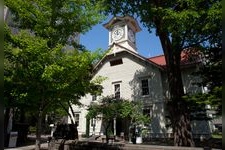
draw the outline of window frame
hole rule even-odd
[[[123,64],[123,59],[121,58],[116,59],[112,60],[109,62],[111,67]]]
[[[114,95],[116,99],[117,99],[121,98],[121,84],[120,83],[116,83],[115,85],[114,83]],[[116,90],[116,86],[118,86],[117,88]],[[118,90],[118,91],[117,92],[117,90]]]
[[[92,97],[92,101],[97,101],[97,95],[91,95]]]
[[[75,114],[74,119],[74,123],[76,124],[77,122],[77,126],[79,126],[80,118],[80,113],[78,112],[73,113]],[[77,118],[77,116],[78,116],[78,117]]]
[[[150,86],[149,82],[149,78],[144,78],[142,79],[141,80],[141,95],[144,96],[149,96],[150,94],[150,88],[149,84]],[[143,81],[147,81],[147,86],[143,86]],[[145,92],[148,92],[146,93],[144,93],[144,91],[145,89],[146,91]]]
[[[142,109],[143,116],[144,115],[148,114],[146,115],[150,118],[154,117],[153,116],[153,106],[151,105],[147,105],[149,106],[144,106]],[[146,113],[145,112],[148,112],[144,110],[148,110],[150,112]]]
[[[122,81],[114,81],[116,82],[112,82],[112,92],[115,98],[117,99],[121,98],[121,93]],[[119,91],[117,91],[119,95],[117,98],[116,94],[117,95],[115,87],[116,86],[118,85],[119,87]]]
[[[96,126],[97,119],[96,118],[92,118],[90,121],[90,126],[92,127]]]

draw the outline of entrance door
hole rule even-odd
[[[120,136],[120,133],[123,132],[125,131],[123,131],[124,127],[123,129],[122,119],[121,118],[117,118],[116,121],[116,135],[119,136]]]
[[[128,139],[129,132],[130,120],[131,119],[126,118],[120,119],[122,118],[117,118],[116,121],[116,134],[117,136],[121,136],[121,132],[122,132],[125,134],[123,135],[125,139]]]

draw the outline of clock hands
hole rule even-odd
[[[115,29],[113,32],[113,36],[111,37],[115,40],[117,40],[121,39],[124,33],[123,29],[119,28]]]

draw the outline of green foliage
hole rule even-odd
[[[214,134],[216,133],[212,134],[212,138],[217,139],[221,139],[222,141],[222,134]]]
[[[121,99],[116,99],[112,96],[106,96],[108,97],[104,97],[100,100],[100,104],[92,104],[89,109],[89,111],[86,117],[89,118],[89,119],[98,117],[98,115],[102,115],[102,119],[105,121],[109,121],[113,119],[114,118],[131,118],[131,122],[136,122],[134,123],[141,124],[148,123],[150,122],[150,118],[142,114],[142,106],[140,103],[132,102],[131,102],[128,100],[120,98]]]
[[[222,48],[222,44],[218,43],[217,43],[212,47],[207,48],[202,51],[203,55],[203,57],[202,55],[204,61],[202,65],[199,69],[195,74],[196,75],[200,76],[202,79],[202,81],[198,83],[200,86],[204,86],[208,88],[209,91],[212,91],[214,87],[218,86],[222,86]]]
[[[99,86],[95,90],[95,82],[91,83],[90,80],[92,76],[91,70],[94,63],[100,58],[102,54],[99,50],[93,53],[91,53],[77,45],[77,43],[72,43],[74,47],[74,51],[67,51],[63,46],[68,43],[68,38],[75,33],[83,33],[90,29],[92,25],[99,23],[105,16],[100,13],[104,8],[101,1],[99,1],[93,5],[90,0],[77,1],[75,0],[61,0],[56,2],[52,0],[32,1],[24,0],[26,1],[17,0],[13,1],[5,1],[5,4],[11,12],[9,18],[6,22],[4,29],[4,45],[5,59],[4,64],[5,68],[4,75],[4,83],[7,90],[4,91],[4,102],[8,105],[18,107],[20,103],[21,106],[37,110],[37,106],[48,107],[54,105],[58,107],[58,103],[52,103],[52,101],[66,101],[66,105],[69,99],[74,104],[78,103],[78,98],[88,92],[99,90]],[[21,29],[15,34],[11,33],[11,27]]]
[[[195,74],[193,75],[200,76],[202,80],[197,83],[196,84],[200,86],[207,87],[207,92],[203,94],[201,94],[193,95],[192,99],[197,99],[195,100],[199,102],[197,103],[202,103],[210,105],[217,111],[218,115],[221,115],[222,113],[222,48],[221,44],[218,43],[213,47],[208,48],[203,51],[203,58],[204,62],[197,72],[193,73]]]
[[[215,110],[216,110],[218,115],[221,115],[222,113],[222,86],[220,87],[216,87],[211,91],[207,93],[200,93],[192,95],[187,95],[183,97],[187,102],[190,110],[193,114],[193,112],[197,112],[204,111],[205,113],[205,115],[197,116],[197,119],[208,119],[208,117],[206,115],[206,105],[210,105],[214,111]],[[195,119],[196,117],[192,118]]]
[[[87,119],[89,120],[93,118],[97,118],[98,119],[101,115],[103,127],[104,126],[105,127],[106,139],[108,139],[108,136],[113,135],[111,130],[110,127],[113,120],[113,119],[118,118],[126,118],[130,119],[132,124],[143,125],[149,123],[150,123],[150,118],[147,116],[142,114],[142,107],[141,103],[132,102],[126,99],[118,98],[116,99],[115,97],[111,96],[106,96],[108,97],[103,97],[99,102],[99,104],[95,103],[91,105],[90,106],[88,110],[89,110],[86,116]]]
[[[213,44],[217,41],[221,41],[222,33],[222,7],[221,0],[212,1],[214,0],[207,1],[203,0],[170,0],[165,2],[163,1],[151,1],[145,0],[133,1],[123,0],[117,1],[109,0],[105,0],[105,5],[108,7],[107,12],[115,15],[118,14],[129,15],[138,17],[145,26],[151,31],[156,28],[156,33],[158,36],[161,32],[165,32],[171,38],[172,46],[179,46],[181,49],[189,47],[198,46],[205,46],[206,42]],[[177,47],[172,47],[174,48],[178,50]]]
[[[84,95],[92,90],[91,85],[95,84],[90,82],[92,75],[91,77],[92,64],[94,60],[91,53],[86,51],[82,52],[75,52],[66,53],[62,52],[62,46],[60,45],[54,48],[48,48],[47,41],[39,37],[35,36],[31,36],[29,32],[25,31],[21,31],[18,35],[7,35],[11,37],[11,43],[5,43],[5,76],[6,86],[11,86],[8,84],[13,84],[12,91],[9,93],[7,93],[19,101],[22,101],[24,98],[24,104],[37,108],[36,104],[40,106],[39,100],[45,99],[46,103],[42,104],[44,106],[48,106],[52,100],[61,99],[66,99],[77,100],[79,97]],[[17,47],[13,47],[12,45],[17,45]],[[8,88],[6,92],[11,91]]]
[[[97,64],[107,53],[107,51],[99,48],[100,49],[98,49],[92,53],[93,57],[95,61],[94,60],[93,64]]]
[[[101,0],[97,2],[93,5],[93,3],[89,0],[41,0],[42,1],[36,0],[31,1],[27,0],[16,0],[14,1],[6,0],[5,5],[11,10],[13,14],[12,18],[17,23],[14,23],[18,28],[23,29],[30,29],[36,36],[40,36],[48,40],[48,47],[55,47],[59,43],[66,44],[68,37],[76,33],[82,33],[88,31],[94,25],[104,18],[104,15],[100,15],[100,11],[105,10]]]
[[[4,93],[4,101],[7,107],[16,107],[19,109],[26,109],[27,112],[32,111],[37,118],[37,132],[36,149],[40,149],[40,139],[42,118],[48,110],[49,111],[56,110],[61,107],[68,113],[68,107],[72,104],[79,104],[78,98],[94,90],[99,90],[99,85],[97,89],[95,84],[91,83],[93,64],[98,59],[99,53],[90,53],[82,46],[73,41],[69,41],[69,37],[75,34],[83,33],[87,31],[94,25],[98,23],[104,17],[100,13],[104,8],[101,1],[96,2],[94,6],[91,0],[55,0],[35,0],[31,1],[27,0],[13,0],[15,1],[6,0],[5,4],[11,12],[10,16],[6,22],[4,30],[4,45],[5,59],[4,64],[5,68],[4,73],[4,82],[5,86]],[[67,50],[66,44],[73,45],[74,49],[72,50]],[[18,32],[11,33],[15,28],[19,29]],[[9,25],[12,29],[8,28]]]
[[[188,48],[193,49],[204,49],[210,47],[211,49],[215,45],[221,43],[222,39],[222,0],[169,0],[165,1],[153,0],[139,0],[135,1],[123,0],[118,1],[116,0],[105,0],[105,4],[107,7],[107,13],[111,13],[114,15],[118,14],[135,16],[135,17],[140,19],[143,24],[147,27],[150,32],[155,30],[157,35],[159,37],[166,61],[167,73],[170,96],[173,103],[171,106],[170,113],[173,118],[172,124],[175,130],[173,130],[174,134],[174,144],[178,146],[194,146],[194,143],[191,134],[190,122],[188,117],[186,117],[185,122],[187,126],[180,128],[180,121],[185,117],[181,114],[187,114],[186,110],[188,106],[182,101],[182,97],[184,94],[180,66],[180,57],[182,50]],[[176,108],[178,103],[183,105],[181,110]],[[184,130],[186,134],[181,134]]]

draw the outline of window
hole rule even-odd
[[[115,66],[116,65],[123,64],[123,63],[122,59],[118,59],[116,60],[110,61],[110,66]]]
[[[75,113],[74,122],[78,124],[76,125],[79,126],[79,116],[80,114],[79,113]]]
[[[115,84],[114,87],[114,92],[116,100],[118,98],[120,98],[120,84]]]
[[[143,79],[142,81],[141,79],[142,89],[142,95],[149,95],[149,86],[148,79]]]
[[[97,95],[92,95],[92,101],[96,101],[97,99]]]
[[[152,116],[152,106],[145,106],[143,109],[143,115],[146,115],[151,118]]]
[[[91,124],[91,127],[96,126],[96,119],[94,118],[90,120]]]

